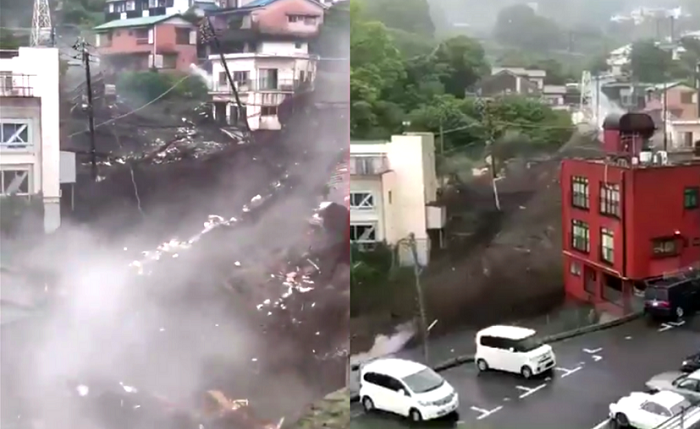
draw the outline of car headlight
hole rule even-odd
[[[686,360],[685,359],[682,363],[682,366],[685,366],[689,364],[690,363]]]

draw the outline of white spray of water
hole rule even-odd
[[[409,323],[397,326],[395,334],[389,335],[376,335],[373,345],[369,351],[351,356],[350,360],[351,366],[364,363],[370,360],[385,356],[388,356],[396,353],[403,349],[408,342],[416,334],[414,324]]]
[[[196,64],[192,63],[190,66],[192,73],[202,78],[206,84],[209,89],[213,88],[214,82],[213,77],[205,70]]]

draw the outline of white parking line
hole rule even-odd
[[[610,423],[610,419],[607,419],[605,420],[594,427],[591,429],[601,429],[603,428]]]
[[[663,323],[660,325],[660,329],[659,327],[658,332],[663,332],[674,328],[675,326],[669,324]]]
[[[582,369],[582,366],[577,366],[576,368],[570,369],[557,367],[555,368],[554,369],[560,372],[562,372],[561,378],[564,378]]]
[[[546,386],[546,383],[540,385],[533,388],[529,388],[524,386],[515,386],[515,388],[524,392],[518,398],[522,399],[535,393],[540,390]]]
[[[583,351],[586,353],[591,354],[595,354],[603,350],[603,348],[591,349],[584,348]]]
[[[493,409],[489,410],[484,409],[472,406],[471,409],[472,410],[477,412],[481,414],[477,417],[477,421],[485,418],[499,411],[503,408],[503,406],[499,406]]]

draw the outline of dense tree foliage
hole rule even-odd
[[[483,47],[477,40],[461,35],[439,41],[433,38],[408,33],[407,29],[391,29],[388,24],[372,17],[364,10],[362,0],[352,0],[351,5],[351,131],[353,139],[380,139],[405,130],[444,131],[444,142],[439,146],[447,153],[482,149],[487,141],[504,139],[506,135],[517,134],[521,141],[536,144],[561,144],[571,130],[569,114],[554,111],[537,99],[510,97],[492,100],[484,107],[485,101],[469,95],[476,92],[479,82],[490,74],[490,67]],[[563,83],[568,78],[558,63],[549,60],[525,64],[544,68],[551,73],[552,82]]]
[[[672,81],[687,81],[694,86],[695,69],[700,59],[700,41],[692,38],[686,38],[681,40],[680,46],[682,50],[675,48],[675,54],[673,45],[666,46],[658,44],[651,40],[643,40],[633,44],[630,59],[629,72],[636,81],[651,83],[658,83]]]

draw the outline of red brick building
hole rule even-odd
[[[561,167],[563,246],[566,291],[569,295],[579,299],[595,302],[609,311],[628,309],[631,305],[635,287],[642,288],[644,280],[678,271],[700,263],[700,161],[669,162],[666,152],[650,152],[648,141],[654,132],[653,120],[645,114],[628,114],[607,118],[604,127],[604,145],[606,156],[602,159],[565,159]]]
[[[96,46],[101,60],[117,71],[124,70],[147,70],[155,65],[157,69],[170,70],[190,71],[190,64],[197,63],[197,26],[180,15],[163,15],[148,17],[130,18],[108,22],[93,29],[97,32]]]

